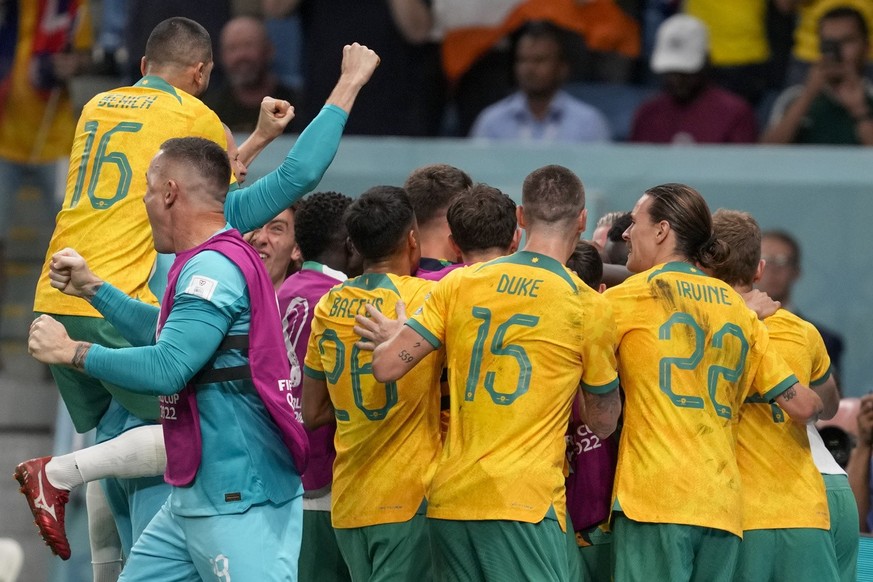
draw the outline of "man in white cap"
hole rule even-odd
[[[684,14],[678,14],[664,21],[657,32],[656,43],[650,64],[653,71],[662,76],[664,85],[663,91],[639,107],[634,116],[630,141],[654,143],[754,143],[757,137],[757,125],[754,111],[742,98],[713,84],[709,78],[709,36],[706,26],[697,18]]]

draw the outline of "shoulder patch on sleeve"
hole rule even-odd
[[[218,281],[210,278],[198,275],[194,275],[191,279],[188,286],[183,293],[200,297],[208,301],[211,299],[218,285]]]

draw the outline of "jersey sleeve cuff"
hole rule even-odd
[[[823,384],[828,380],[832,373],[832,366],[829,366],[823,375],[816,379],[811,380],[810,387],[814,387],[819,386]]]
[[[590,385],[584,382],[581,383],[582,389],[589,393],[599,395],[606,394],[619,387],[619,378],[616,376],[613,380],[606,384],[602,385]]]
[[[326,104],[322,109],[322,111],[332,111],[336,113],[341,117],[343,126],[347,120],[349,115],[346,111],[339,107],[335,105],[331,104]]]
[[[423,337],[426,341],[432,345],[434,349],[439,349],[442,345],[440,340],[419,322],[413,319],[411,319],[404,323],[417,333]]]
[[[772,402],[790,387],[799,382],[795,375],[792,374],[788,377],[779,383],[773,388],[766,392],[762,397],[768,402]]]
[[[313,379],[320,380],[325,380],[326,376],[325,372],[314,369],[304,364],[303,369],[303,373],[307,376]]]

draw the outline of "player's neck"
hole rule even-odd
[[[540,254],[553,258],[563,264],[568,260],[575,248],[576,242],[576,238],[571,238],[562,232],[537,232],[528,230],[524,251]]]
[[[196,221],[189,222],[175,231],[173,238],[173,245],[175,254],[191,249],[204,243],[224,228],[227,223],[223,213],[213,212],[215,213],[202,213],[197,217]]]
[[[371,261],[365,259],[363,263],[363,274],[373,273],[392,274],[403,276],[410,276],[413,272],[413,266],[407,253],[399,254],[399,253],[392,256],[377,260]]]

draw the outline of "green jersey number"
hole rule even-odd
[[[123,152],[117,151],[107,152],[109,142],[116,133],[137,133],[142,127],[142,123],[128,122],[121,122],[106,132],[99,141],[93,162],[93,167],[87,189],[87,194],[94,209],[101,210],[107,209],[127,196],[132,178],[132,170],[127,157]],[[84,129],[87,135],[80,162],[73,194],[70,203],[70,208],[74,208],[78,203],[82,193],[95,139],[98,129],[98,122],[94,121],[85,122]],[[114,165],[118,173],[118,182],[114,196],[110,198],[100,198],[96,196],[97,185],[105,164]]]
[[[495,386],[496,374],[493,370],[485,373],[484,386],[494,403],[500,405],[509,405],[528,391],[531,377],[531,362],[524,348],[516,344],[504,344],[506,333],[511,326],[536,327],[540,317],[529,315],[515,314],[497,327],[490,344],[490,353],[495,356],[509,356],[515,359],[519,369],[519,376],[514,390],[510,392],[498,391]],[[470,366],[465,388],[465,401],[473,401],[481,373],[483,353],[490,329],[492,318],[491,310],[481,307],[472,307],[472,317],[482,320],[477,332],[477,336],[474,343]]]
[[[690,314],[682,312],[676,312],[659,328],[659,340],[670,341],[675,326],[682,326],[694,337],[694,350],[688,357],[663,357],[659,362],[659,387],[677,407],[702,409],[705,405],[703,397],[673,392],[672,368],[683,370],[695,370],[703,359],[706,347],[704,330]],[[733,417],[731,406],[717,401],[717,391],[719,379],[723,377],[727,382],[736,382],[742,376],[749,347],[741,328],[733,323],[726,323],[712,337],[710,348],[723,350],[726,336],[735,337],[740,345],[740,353],[735,365],[731,367],[714,364],[707,369],[707,393],[710,401],[718,416],[729,419]]]
[[[385,390],[385,405],[379,408],[372,409],[365,406],[362,385],[362,376],[372,376],[372,364],[368,362],[362,365],[359,362],[360,349],[353,345],[350,355],[350,376],[354,400],[357,407],[370,420],[376,421],[384,419],[392,407],[398,403],[398,392],[396,382],[390,382],[383,385]],[[346,346],[339,338],[335,330],[327,328],[319,339],[318,344],[320,354],[324,355],[326,351],[325,343],[329,342],[333,344],[336,353],[334,366],[332,370],[324,373],[329,384],[336,385],[345,368]],[[336,409],[337,420],[349,420],[348,411]]]

